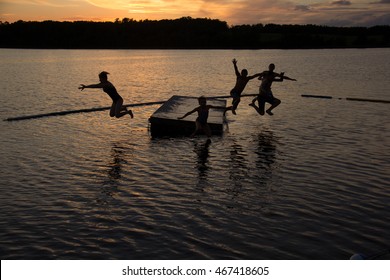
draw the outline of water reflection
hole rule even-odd
[[[256,162],[256,166],[259,171],[265,171],[265,173],[272,173],[271,166],[275,162],[276,148],[276,142],[272,131],[263,131],[257,135],[255,141],[257,144],[255,151],[255,153],[257,156]]]
[[[247,153],[244,149],[242,145],[235,140],[232,144],[230,148],[230,154],[229,159],[230,163],[229,165],[230,169],[229,176],[230,182],[232,182],[232,186],[227,189],[228,192],[232,194],[233,198],[237,197],[241,191],[243,182],[248,176],[248,166]]]
[[[272,194],[272,178],[274,167],[276,160],[277,147],[275,138],[272,131],[263,131],[248,138],[244,137],[241,140],[235,139],[231,141],[228,160],[229,168],[229,183],[226,190],[234,204],[228,206],[229,208],[238,207],[243,207],[236,204],[244,203],[251,197],[257,197],[258,206],[264,207],[264,204],[269,204]]]
[[[205,141],[207,142],[201,143],[195,142],[194,148],[194,152],[195,152],[197,156],[197,160],[196,164],[198,172],[198,185],[197,183],[198,188],[202,190],[203,191],[205,186],[207,185],[207,177],[209,170],[209,149],[211,142],[210,140]]]
[[[254,136],[254,143],[256,143],[254,149],[256,156],[255,164],[256,170],[256,174],[254,174],[256,187],[261,194],[261,201],[265,204],[269,204],[272,199],[272,183],[276,180],[272,180],[274,167],[276,160],[277,147],[276,142],[273,131],[261,131],[258,135]]]
[[[109,203],[109,202],[114,196],[118,189],[119,182],[122,176],[122,166],[128,162],[125,159],[126,152],[125,154],[126,149],[122,146],[120,144],[114,143],[111,149],[110,154],[109,162],[107,164],[107,169],[104,171],[107,175],[106,179],[103,182],[100,196],[97,199],[97,203],[105,205]]]
[[[122,164],[127,162],[124,158],[124,148],[117,144],[114,144],[111,150],[111,161],[108,165],[108,182],[113,185],[115,185],[117,180],[119,180],[121,177]]]

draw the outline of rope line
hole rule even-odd
[[[111,106],[107,107],[101,107],[85,109],[72,110],[55,112],[39,114],[34,115],[30,115],[15,117],[4,119],[4,121],[16,121],[32,119],[54,116],[59,116],[71,114],[84,113],[103,111],[111,109]],[[160,104],[162,104],[166,101],[159,101],[155,102],[148,102],[144,103],[128,104],[122,106],[129,107],[133,107],[146,106]]]
[[[94,107],[96,108],[83,109],[63,111],[46,113],[40,114],[21,116],[4,119],[4,121],[16,121],[32,119],[36,119],[46,117],[57,116],[61,116],[70,114],[85,113],[103,111],[108,110],[112,107]],[[367,99],[363,98],[350,98],[348,97],[344,100],[353,101],[369,102],[384,103],[390,103],[390,100]],[[129,107],[135,107],[155,105],[162,104],[166,101],[157,101],[155,102],[146,102],[144,103],[126,104],[122,106]],[[315,98],[330,99],[334,98],[331,96],[321,95],[317,95],[301,94],[302,97]],[[208,97],[209,99],[226,98],[231,98],[231,95],[224,95],[222,96],[214,96]],[[256,96],[259,94],[244,94],[240,97],[251,97]],[[337,99],[343,99],[342,97]]]
[[[61,116],[70,114],[85,113],[103,111],[108,110],[112,107],[94,107],[96,108],[83,109],[73,110],[54,112],[40,114],[21,116],[4,119],[4,121],[16,121],[41,118],[55,116]],[[161,104],[165,103],[165,101],[158,101],[154,102],[146,102],[144,103],[126,104],[122,106],[129,107],[134,107],[147,106]],[[223,95],[225,96],[215,96],[207,97],[211,99],[220,98],[229,98],[232,96],[228,95]],[[251,96],[257,96],[257,94],[243,94],[242,97]]]
[[[381,103],[390,103],[390,100],[381,100],[375,99],[357,98],[350,98],[348,97],[344,99],[350,101],[372,102]],[[301,96],[303,97],[316,98],[330,99],[334,98],[332,96],[314,95],[302,94]],[[338,98],[340,100],[344,98]]]

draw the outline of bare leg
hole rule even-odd
[[[228,106],[230,107],[227,107],[224,111],[223,115],[225,116],[227,111],[228,111],[232,110],[233,106]]]
[[[281,101],[279,99],[275,98],[274,97],[274,101],[269,109],[266,110],[267,114],[268,114],[272,116],[273,115],[272,110],[278,106],[279,104],[280,106]]]
[[[256,111],[258,114],[263,115],[264,115],[264,111],[261,111],[259,107],[253,102],[254,103],[250,103],[249,106],[253,107]]]
[[[209,125],[208,124],[204,124],[203,126],[203,130],[205,133],[207,137],[211,137],[211,129]]]
[[[264,115],[265,107],[265,100],[261,99],[263,98],[258,98],[259,108],[259,113],[260,115]]]
[[[130,116],[131,118],[135,118],[134,117],[133,113],[131,109],[128,110],[127,108],[123,106],[123,110],[127,112]]]
[[[251,106],[255,109],[258,114],[263,115],[264,115],[264,110],[265,104],[264,100],[260,100],[262,99],[258,96],[257,97],[253,99],[251,103],[248,105]],[[256,99],[258,102],[258,106],[256,106]]]
[[[111,116],[109,117],[115,117],[115,111],[116,103],[114,103],[116,102],[112,103],[109,115]]]
[[[131,110],[127,110],[127,108],[123,106],[123,99],[119,99],[116,103],[113,104],[110,112],[110,116],[115,116],[116,118],[120,118],[123,116],[129,114],[133,119],[133,114]],[[113,115],[113,109],[115,113]]]
[[[233,98],[232,107],[232,112],[235,116],[236,114],[235,110],[236,110],[240,102],[240,98]]]
[[[258,100],[258,96],[256,96],[249,105],[250,106],[256,105],[255,104],[256,100]]]
[[[197,121],[195,123],[196,127],[194,132],[192,133],[190,137],[194,137],[201,128],[202,127],[200,123]]]

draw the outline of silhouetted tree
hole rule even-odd
[[[138,21],[129,18],[117,19],[113,22],[96,22],[86,21],[64,22],[50,21],[36,22],[32,21],[26,22],[21,20],[13,23],[5,22],[0,22],[0,47],[5,48],[64,48],[113,49],[117,48],[132,49],[142,48],[171,49],[200,49],[204,48],[219,49],[235,48],[240,49],[283,48],[321,48],[390,47],[390,26],[358,27],[332,27],[313,25],[295,25],[261,24],[228,26],[226,22],[215,19],[183,17],[175,20],[142,20]]]

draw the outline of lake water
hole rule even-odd
[[[1,118],[104,106],[110,106],[110,100],[102,91],[95,89],[78,90],[79,84],[98,83],[98,73],[103,70],[112,73],[109,77],[127,103],[136,103],[166,100],[173,95],[198,96],[228,95],[236,80],[231,60],[236,57],[240,69],[247,68],[250,74],[265,70],[269,63],[275,63],[277,72],[283,71],[298,82],[287,81],[273,85],[274,94],[283,102],[274,112],[274,116],[259,116],[248,104],[252,98],[243,98],[236,115],[228,114],[228,123],[222,136],[213,136],[210,146],[205,145],[205,136],[150,139],[148,119],[160,105],[134,107],[135,118],[110,119],[106,111],[11,122],[0,121],[0,185],[0,245],[1,259],[349,259],[355,252],[374,254],[390,248],[390,104],[348,101],[346,97],[390,100],[390,49],[294,50],[20,50],[0,49],[1,91]],[[244,93],[257,94],[259,80],[251,80]],[[302,98],[300,94],[331,95],[333,99]]]

